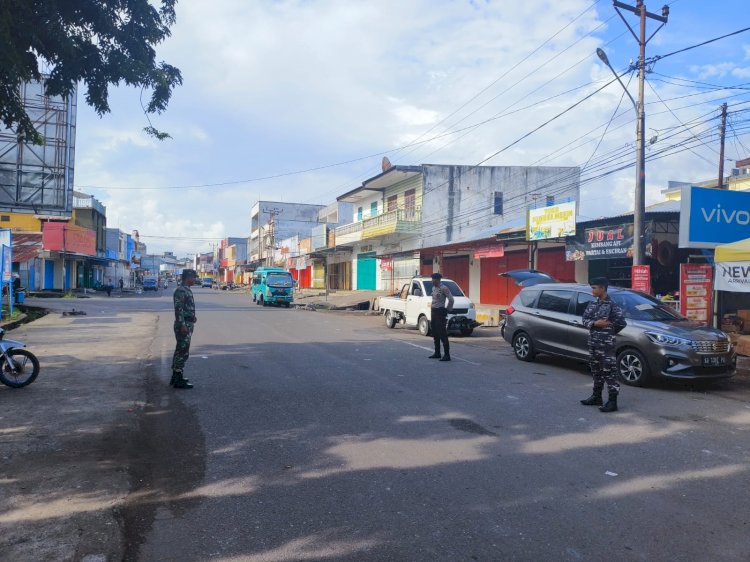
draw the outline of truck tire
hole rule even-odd
[[[431,334],[430,321],[425,317],[427,316],[421,315],[418,321],[418,329],[420,333],[424,336],[430,336]]]
[[[392,329],[394,328],[396,323],[396,319],[393,315],[393,313],[389,310],[388,309],[385,313],[385,323],[387,328]]]

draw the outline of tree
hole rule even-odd
[[[46,93],[51,96],[69,96],[80,81],[86,85],[85,101],[101,116],[109,112],[108,87],[122,83],[150,91],[150,99],[143,109],[149,124],[145,131],[159,140],[170,136],[152,127],[148,115],[162,112],[166,109],[174,88],[183,83],[179,69],[164,62],[156,62],[155,46],[170,36],[170,28],[175,22],[175,7],[177,0],[160,0],[157,7],[151,0],[0,0],[0,121],[27,141],[41,143],[42,139],[25,110],[20,94],[20,85],[31,80],[43,81]]]

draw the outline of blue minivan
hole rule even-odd
[[[293,301],[293,297],[295,282],[290,272],[281,268],[269,267],[260,267],[253,272],[252,283],[252,300],[257,304],[265,306],[272,304],[282,305],[288,308]]]

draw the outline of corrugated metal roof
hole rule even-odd
[[[25,263],[35,258],[43,250],[42,241],[42,232],[12,232],[12,260],[16,263]]]

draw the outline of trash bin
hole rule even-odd
[[[17,292],[16,293],[16,303],[19,304],[23,304],[25,300],[25,291],[19,291]]]

